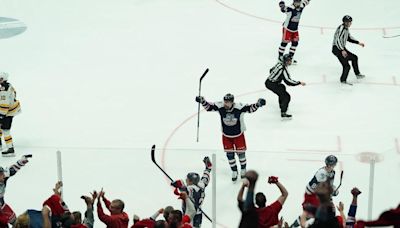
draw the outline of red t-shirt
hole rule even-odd
[[[256,208],[256,211],[258,215],[258,227],[261,228],[268,228],[277,224],[278,224],[279,220],[278,215],[281,209],[282,209],[282,205],[278,200],[266,207],[262,208]]]
[[[155,221],[150,219],[145,219],[141,220],[137,222],[133,225],[132,224],[131,228],[153,228],[155,225]]]

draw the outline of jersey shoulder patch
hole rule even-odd
[[[235,103],[234,106],[234,108],[239,109],[239,110],[246,106],[246,104],[240,103]]]
[[[224,107],[224,103],[221,101],[213,103],[219,108],[220,108]]]

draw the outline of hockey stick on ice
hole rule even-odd
[[[155,147],[157,146],[153,145],[151,149],[151,157],[152,161],[166,176],[172,183],[173,181],[173,179],[165,172],[163,168],[158,165],[155,159]],[[211,218],[200,208],[198,208],[210,222],[212,222]],[[189,199],[193,202],[191,203],[195,204],[195,203],[190,197]]]
[[[399,33],[398,35],[397,35],[388,36],[384,35],[383,38],[392,38],[399,37],[400,35]]]
[[[199,134],[200,118],[200,103],[198,103],[198,111],[197,118],[198,116],[197,121],[197,138],[196,142],[199,142]],[[203,79],[206,75],[208,72],[209,70],[208,67],[200,78],[199,83],[199,96],[201,96],[201,84]]]

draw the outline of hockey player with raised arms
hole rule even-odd
[[[196,96],[196,101],[203,105],[206,111],[218,111],[221,117],[222,131],[222,139],[227,158],[232,171],[232,181],[236,181],[238,177],[238,171],[235,156],[235,152],[238,156],[241,167],[241,178],[245,177],[247,161],[245,152],[247,148],[245,140],[244,131],[246,130],[243,118],[243,114],[247,112],[252,113],[256,111],[260,107],[264,106],[266,103],[265,99],[259,98],[257,102],[258,103],[250,104],[235,103],[233,95],[229,93],[224,96],[223,102],[212,103],[207,101],[201,96]]]
[[[210,180],[210,175],[212,168],[212,164],[209,157],[204,157],[203,161],[205,165],[205,169],[204,170],[201,179],[199,174],[195,172],[191,172],[187,174],[186,179],[186,186],[182,180],[176,180],[170,184],[181,191],[185,191],[188,195],[189,199],[193,202],[196,212],[192,222],[193,227],[197,228],[201,227],[202,221],[202,217],[201,204],[203,203],[205,196],[205,189],[208,185]],[[187,205],[183,204],[183,212],[186,213],[186,206]]]
[[[302,12],[305,6],[308,5],[310,0],[293,0],[293,6],[286,6],[284,1],[280,1],[279,4],[282,13],[286,13],[287,15],[285,22],[283,24],[283,28],[282,32],[283,32],[281,44],[279,48],[279,60],[283,61],[282,60],[287,44],[291,41],[291,45],[290,49],[289,54],[293,57],[297,48],[299,39],[298,27]]]
[[[32,155],[24,155],[14,164],[10,167],[5,167],[7,168],[0,167],[0,227],[8,227],[7,224],[14,224],[16,220],[16,216],[14,212],[10,206],[6,203],[5,202],[4,197],[6,189],[7,182],[9,178],[13,176],[23,167],[28,163],[28,158],[32,158]]]

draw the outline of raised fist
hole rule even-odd
[[[203,96],[196,96],[195,101],[199,103],[203,103],[205,100]]]
[[[279,182],[278,181],[278,177],[274,176],[270,176],[268,179],[268,183],[271,184]]]
[[[212,169],[212,164],[209,157],[207,156],[205,157],[204,157],[203,161],[206,167],[206,169]]]
[[[265,105],[266,104],[266,100],[262,98],[260,98],[259,100],[258,98],[257,105],[259,107],[261,107]]]
[[[184,183],[183,180],[178,180],[171,182],[171,185],[176,188],[180,188],[184,187]]]
[[[357,188],[356,187],[351,190],[351,194],[356,197],[360,194],[361,194],[361,191]]]

